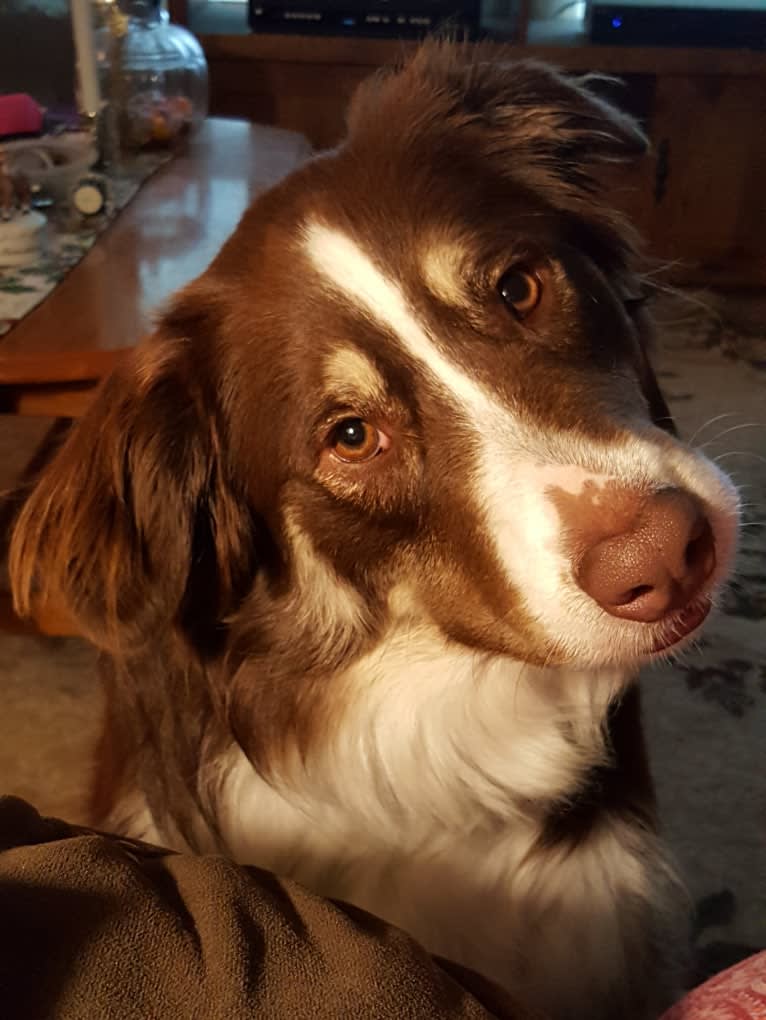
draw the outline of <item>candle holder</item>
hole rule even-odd
[[[92,0],[70,0],[72,29],[75,48],[77,79],[77,99],[79,112],[89,118],[98,116],[102,103],[98,77],[98,63],[95,50],[95,39]]]

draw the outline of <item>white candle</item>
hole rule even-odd
[[[76,56],[81,112],[89,116],[95,115],[99,112],[101,105],[91,3],[90,0],[70,0],[72,22]]]

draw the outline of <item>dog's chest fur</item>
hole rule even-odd
[[[401,630],[344,675],[327,679],[346,700],[345,718],[315,756],[280,779],[263,780],[239,749],[209,764],[205,786],[214,803],[226,848],[239,862],[259,864],[300,881],[314,891],[358,905],[406,929],[433,952],[470,966],[550,1010],[553,1017],[651,1017],[645,984],[657,960],[647,958],[647,928],[657,935],[662,924],[657,905],[673,883],[656,839],[634,819],[595,809],[589,827],[574,840],[546,838],[546,821],[587,787],[590,774],[608,758],[603,727],[608,704],[625,679],[613,670],[597,674],[545,671],[504,660],[450,650],[435,636]]]

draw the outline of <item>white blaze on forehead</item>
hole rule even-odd
[[[408,354],[426,367],[434,378],[457,402],[461,408],[470,409],[474,415],[481,410],[485,414],[489,409],[504,414],[491,395],[442,354],[414,314],[401,290],[396,283],[385,276],[356,242],[340,231],[312,222],[305,229],[305,250],[317,271],[339,292],[379,323],[392,331]]]

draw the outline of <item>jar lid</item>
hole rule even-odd
[[[119,0],[118,5],[121,11],[126,15],[138,18],[151,18],[156,15],[160,15],[161,5],[161,0]]]

